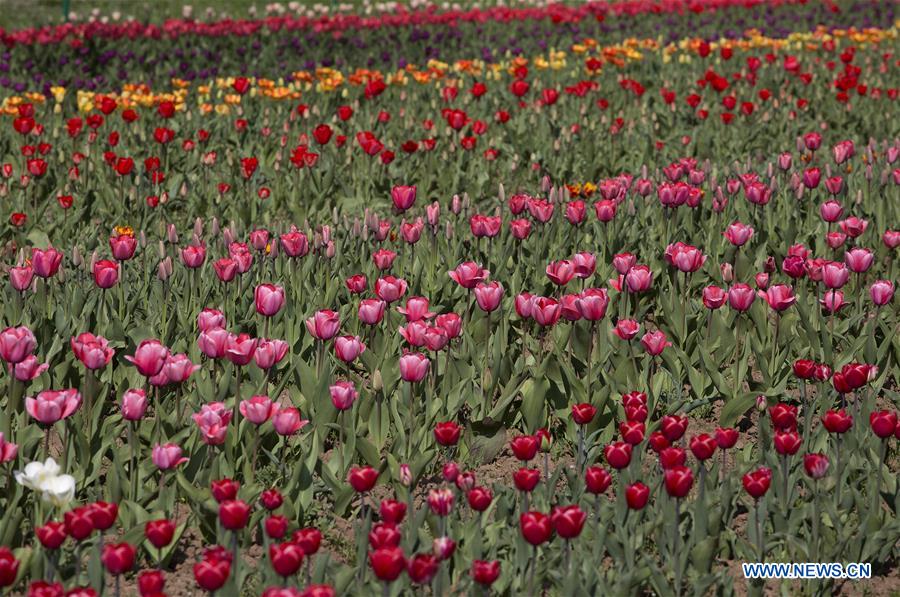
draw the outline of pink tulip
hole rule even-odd
[[[652,282],[652,273],[647,265],[638,265],[631,268],[625,275],[625,283],[629,292],[636,293],[644,292],[650,289]]]
[[[167,359],[161,373],[166,376],[168,383],[173,384],[181,384],[187,381],[193,373],[200,369],[200,365],[193,364],[187,354],[179,353],[181,354],[170,355]]]
[[[423,319],[429,319],[436,314],[429,311],[429,299],[417,296],[408,298],[406,302],[406,308],[398,307],[397,311],[406,317],[407,322],[417,321]]]
[[[819,301],[824,310],[828,313],[836,313],[849,304],[844,301],[844,296],[842,292],[838,290],[830,290],[825,293],[823,298]]]
[[[608,294],[605,289],[590,288],[583,291],[576,300],[575,305],[581,317],[588,321],[594,322],[601,320],[605,316],[609,301]]]
[[[665,253],[666,260],[672,265],[684,273],[692,273],[697,271],[706,261],[706,256],[698,248],[679,242],[668,246]]]
[[[198,338],[198,346],[200,350],[205,356],[215,359],[224,358],[229,341],[230,333],[221,328],[214,327],[207,330],[202,331]]]
[[[424,337],[424,345],[429,351],[436,352],[442,350],[448,344],[450,339],[447,333],[443,328],[436,326],[427,327]]]
[[[847,235],[841,232],[833,231],[826,234],[826,242],[830,248],[837,249],[845,244],[847,239]]]
[[[192,416],[200,432],[202,441],[209,445],[220,445],[224,443],[232,413],[222,402],[214,402],[202,405],[200,412],[193,415]]]
[[[31,330],[25,326],[21,326],[16,328],[9,327],[0,332],[0,357],[9,364],[15,364],[22,361],[28,356],[32,354],[36,347],[36,340]]]
[[[80,393],[74,389],[65,390],[48,390],[41,392],[35,397],[26,397],[26,410],[30,416],[42,424],[51,425],[72,415],[81,405],[82,398]]]
[[[32,248],[32,267],[35,275],[45,279],[55,276],[58,271],[63,258],[63,253],[50,246],[45,250],[41,250],[37,248]]]
[[[305,256],[309,251],[309,245],[308,238],[304,233],[297,231],[293,226],[290,232],[280,235],[280,244],[281,248],[288,257],[293,258]]]
[[[9,276],[11,285],[16,291],[23,292],[31,286],[34,276],[34,272],[31,266],[26,265],[9,268]]]
[[[843,232],[852,238],[856,238],[862,235],[868,227],[868,222],[869,221],[852,216],[837,223]]]
[[[757,289],[762,290],[766,290],[768,286],[769,280],[769,274],[765,272],[758,272],[754,277],[754,279]]]
[[[406,243],[412,245],[416,243],[420,240],[422,232],[424,231],[424,223],[421,218],[417,218],[414,222],[410,223],[403,221],[400,226],[400,235]]]
[[[492,312],[499,307],[503,294],[503,287],[498,281],[493,281],[488,283],[479,283],[473,290],[478,305],[480,309],[488,313]]]
[[[551,298],[541,297],[535,297],[531,303],[531,317],[540,325],[546,327],[552,326],[558,321],[561,314],[561,307],[558,301]]]
[[[390,304],[400,299],[406,292],[407,288],[407,284],[405,280],[390,275],[376,280],[374,291],[376,295],[383,301]]]
[[[183,456],[181,448],[177,444],[171,443],[165,444],[157,444],[153,447],[151,458],[154,465],[161,470],[170,470],[182,464],[188,462],[188,458]]]
[[[532,316],[532,299],[534,298],[530,293],[524,292],[515,297],[514,302],[515,309],[518,316],[523,319],[530,319]]]
[[[118,261],[125,261],[131,259],[134,255],[137,246],[137,242],[134,236],[130,234],[113,235],[109,239],[109,244],[113,257]]]
[[[198,314],[197,321],[198,328],[202,333],[216,328],[224,328],[226,325],[226,320],[224,314],[218,310],[206,308]]]
[[[271,317],[277,314],[281,310],[285,303],[285,293],[283,287],[272,284],[262,284],[257,286],[254,292],[256,312],[266,317]]]
[[[249,232],[249,241],[251,246],[256,250],[261,252],[265,250],[268,244],[269,238],[269,231],[264,229],[257,229]]]
[[[848,268],[853,272],[859,274],[863,273],[869,270],[873,263],[874,259],[874,254],[867,249],[863,248],[855,247],[845,253],[845,262]]]
[[[234,242],[229,245],[229,257],[231,258],[235,265],[237,273],[242,274],[246,273],[252,265],[253,261],[253,254],[246,244]]]
[[[14,375],[17,380],[23,382],[28,382],[33,380],[49,369],[49,364],[45,363],[39,363],[37,358],[33,355],[29,355],[25,359],[14,365]]]
[[[441,328],[446,332],[449,339],[455,339],[461,334],[462,319],[457,313],[447,313],[438,316],[435,321],[436,325]]]
[[[185,266],[191,269],[195,269],[202,266],[206,257],[206,248],[202,245],[190,245],[181,249],[180,254],[182,262]]]
[[[479,282],[484,282],[489,274],[489,271],[484,269],[479,265],[473,262],[464,262],[457,266],[455,270],[448,272],[450,277],[459,285],[467,289],[473,289]]]
[[[822,280],[825,286],[830,289],[838,289],[843,287],[847,282],[849,278],[850,272],[847,268],[844,263],[836,262],[826,262],[822,268]]]
[[[366,347],[361,341],[358,336],[346,336],[336,337],[334,347],[336,357],[346,363],[351,363],[361,354],[365,351]]]
[[[575,267],[575,276],[581,279],[585,279],[593,275],[596,269],[596,258],[593,253],[587,252],[582,252],[574,254],[572,261]]]
[[[383,271],[388,270],[391,268],[397,256],[396,252],[385,249],[380,249],[374,253],[373,252],[372,259],[376,268]]]
[[[585,202],[578,200],[572,201],[566,204],[565,213],[565,218],[573,225],[577,226],[584,222],[586,215],[586,211]]]
[[[626,275],[630,269],[636,265],[636,256],[630,253],[622,253],[620,254],[616,254],[613,258],[613,266],[620,275]]]
[[[235,277],[237,273],[237,264],[232,258],[221,258],[213,263],[214,270],[219,280],[226,283],[232,281]]]
[[[328,340],[334,337],[338,332],[340,325],[339,315],[335,312],[330,310],[320,310],[315,313],[313,317],[308,318],[305,323],[308,331],[315,338],[319,340]]]
[[[706,308],[712,310],[718,309],[723,306],[726,300],[727,296],[726,292],[722,289],[715,285],[711,285],[703,288],[702,299],[703,303]]]
[[[253,424],[257,426],[261,425],[267,421],[274,415],[278,408],[267,396],[258,395],[252,397],[248,400],[242,400],[239,405],[239,410],[242,416]]]
[[[635,337],[639,331],[640,327],[637,321],[628,319],[621,319],[617,322],[613,331],[616,336],[625,341],[629,341]]]
[[[729,306],[737,311],[742,312],[748,311],[756,297],[755,293],[749,285],[742,283],[735,283],[728,291],[728,300]]]
[[[429,369],[430,363],[429,358],[420,353],[413,352],[402,355],[399,360],[399,365],[400,375],[403,380],[412,383],[416,383],[422,381],[425,377]]]
[[[552,283],[558,286],[565,286],[575,276],[575,266],[573,262],[568,260],[552,261],[546,268],[546,274]]]
[[[405,211],[411,208],[415,202],[416,199],[417,189],[415,185],[409,186],[398,185],[393,187],[391,191],[391,196],[394,207],[399,211]]]
[[[100,260],[94,263],[93,270],[93,275],[95,283],[100,289],[108,289],[114,286],[118,282],[119,272],[119,263],[109,260]]]
[[[872,301],[875,305],[880,307],[890,303],[894,295],[895,288],[893,282],[885,280],[878,280],[872,284],[869,290]]]
[[[425,345],[428,328],[429,327],[424,321],[414,321],[409,323],[405,326],[402,326],[397,330],[407,343],[414,347],[421,347]]]
[[[103,369],[110,361],[114,355],[115,350],[108,346],[108,342],[105,338],[85,332],[70,340],[71,347],[77,359],[87,368],[93,370]]]
[[[378,299],[363,299],[360,303],[358,310],[358,316],[361,322],[367,325],[376,325],[381,322],[386,308],[386,303]]]
[[[780,312],[785,310],[795,303],[796,298],[791,287],[783,284],[778,284],[767,289],[765,293],[760,291],[760,295],[769,305],[774,310]]]
[[[337,410],[342,411],[350,409],[358,397],[358,394],[353,384],[349,381],[339,380],[329,388],[331,400],[333,405]]]
[[[148,339],[141,342],[138,346],[133,356],[125,356],[125,359],[135,365],[139,373],[145,377],[151,377],[159,373],[164,365],[169,354],[169,350],[157,340],[153,339]]]
[[[4,434],[0,431],[0,464],[11,462],[16,458],[18,451],[18,445],[5,440]]]
[[[225,357],[234,364],[240,366],[245,366],[252,360],[255,354],[258,342],[257,338],[253,338],[243,333],[238,335],[231,334],[229,335],[227,347],[225,351]]]
[[[345,284],[349,291],[353,294],[360,294],[366,291],[367,287],[367,280],[365,275],[361,274],[356,274],[346,279]]]
[[[129,389],[123,395],[121,405],[122,418],[129,421],[138,421],[144,416],[147,406],[147,399],[145,390],[140,389]]]
[[[523,240],[529,237],[531,233],[532,227],[531,221],[526,219],[517,219],[509,222],[510,231],[513,237],[518,240]]]
[[[830,200],[820,204],[819,209],[820,215],[823,221],[830,223],[837,222],[843,214],[843,208],[839,202],[834,200]]]
[[[276,433],[283,436],[290,436],[295,434],[309,422],[301,419],[299,410],[294,407],[286,407],[278,410],[273,416],[272,420]]]
[[[723,234],[731,244],[738,247],[742,246],[747,243],[754,233],[754,229],[739,222],[735,222],[730,224]]]
[[[266,339],[259,339],[254,356],[254,360],[256,364],[260,369],[267,370],[282,361],[288,352],[289,347],[286,341],[276,339],[272,340]]]
[[[657,356],[661,354],[665,348],[672,345],[667,339],[665,333],[660,330],[657,330],[652,332],[647,332],[641,339],[641,343],[649,355],[653,356]]]
[[[882,237],[883,244],[889,249],[894,249],[900,246],[900,230],[889,230],[891,229],[885,231]]]

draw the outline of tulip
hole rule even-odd
[[[842,263],[836,262],[826,262],[822,268],[822,280],[825,286],[830,289],[838,289],[844,286],[848,280],[850,273],[846,266]]]
[[[243,333],[237,335],[229,334],[224,356],[231,362],[239,367],[246,366],[254,358],[258,344],[258,339],[250,337],[248,334]],[[239,389],[240,375],[238,372],[238,391]]]
[[[292,539],[303,551],[306,556],[311,556],[316,554],[319,550],[322,538],[321,532],[317,529],[313,527],[299,529],[293,534]]]
[[[553,508],[550,518],[554,530],[558,535],[564,539],[572,539],[579,536],[587,518],[587,514],[576,505],[569,505],[571,506],[557,507]]]
[[[24,326],[21,326],[17,328],[9,327],[0,332],[0,356],[6,363],[14,365],[22,361],[28,356],[32,354],[36,347],[36,339],[30,329]]]
[[[524,463],[527,463],[536,457],[540,444],[538,440],[534,436],[528,435],[521,435],[512,439],[510,443],[510,448],[516,458]]]
[[[47,279],[55,276],[58,271],[63,258],[63,253],[50,246],[45,250],[41,250],[37,248],[32,248],[32,256],[31,261],[34,274],[42,278]]]
[[[95,530],[89,507],[84,506],[74,508],[64,514],[64,521],[67,534],[77,541],[80,542],[89,537]]]
[[[632,445],[622,441],[618,441],[609,444],[604,447],[604,457],[612,468],[619,470],[626,468],[631,463],[632,449]]]
[[[137,574],[137,583],[139,592],[142,597],[148,596],[159,595],[163,593],[165,580],[162,570],[144,570]]]
[[[103,565],[109,573],[115,576],[119,576],[133,569],[136,549],[131,545],[127,543],[120,543],[118,544],[108,544],[104,546],[101,557],[101,561]]]
[[[283,504],[284,499],[281,493],[275,488],[270,488],[262,492],[260,496],[260,501],[265,508],[270,511],[275,510]]]
[[[676,466],[664,470],[664,483],[667,493],[671,496],[677,498],[682,498],[686,496],[690,490],[693,483],[693,475],[690,469],[684,466]]]
[[[307,424],[308,420],[302,420],[298,409],[294,407],[282,407],[275,412],[272,416],[273,427],[278,435],[285,436],[291,436],[295,434]]]
[[[176,527],[173,521],[167,519],[149,520],[145,525],[144,530],[144,534],[147,539],[156,549],[160,550],[170,545],[174,537]]]
[[[383,301],[390,304],[397,301],[406,293],[407,287],[406,281],[389,275],[378,279],[375,284],[375,294]]]
[[[552,283],[558,286],[564,286],[575,276],[575,265],[572,261],[566,260],[561,260],[550,263],[546,268],[546,274]]]
[[[225,316],[221,311],[213,309],[206,308],[199,313],[197,319],[197,325],[200,332],[207,332],[214,329],[220,328],[224,328],[226,324]]]
[[[640,327],[636,321],[628,319],[621,319],[617,322],[613,331],[620,339],[628,341],[634,338],[639,331]]]
[[[287,542],[283,543],[277,543],[269,545],[269,557],[273,570],[281,577],[286,578],[295,575],[302,564],[305,555],[302,549],[295,542]]]
[[[183,264],[190,269],[196,269],[202,266],[206,258],[206,247],[202,245],[192,245],[181,248],[180,252],[180,256]],[[219,268],[216,266],[216,273],[219,274]],[[226,263],[231,260],[226,259]]]
[[[675,415],[666,415],[661,420],[660,425],[660,429],[668,441],[675,442],[679,440],[685,433],[688,425],[688,421],[686,417]]]
[[[447,536],[435,538],[432,543],[432,551],[435,557],[442,561],[449,559],[454,553],[456,545],[454,541],[448,537]]]
[[[550,540],[552,536],[553,530],[551,526],[550,517],[538,511],[530,511],[520,514],[520,530],[523,537],[528,543],[535,547]]]
[[[17,577],[20,562],[15,557],[13,553],[5,546],[0,548],[0,588],[12,586],[15,582]]]
[[[6,440],[3,432],[0,432],[0,464],[3,464],[14,461],[18,453],[18,445]]]
[[[758,469],[748,473],[743,476],[742,481],[743,486],[746,492],[757,501],[766,494],[771,484],[772,475],[771,470],[765,467],[761,467]]]
[[[379,509],[379,515],[383,522],[397,525],[401,524],[406,514],[407,506],[404,502],[390,499],[386,499],[381,501]]]
[[[500,574],[500,561],[496,560],[490,562],[482,560],[474,560],[471,569],[470,574],[474,582],[484,587],[488,587],[496,581]]]
[[[349,381],[339,380],[329,387],[330,396],[333,405],[337,410],[342,411],[350,409],[358,397],[358,394],[353,384]]]
[[[250,507],[246,502],[237,499],[225,500],[219,504],[219,519],[223,527],[228,530],[237,531],[243,529],[246,525],[249,519],[250,511]]]
[[[416,186],[405,186],[400,185],[392,187],[391,196],[394,207],[400,212],[403,212],[411,208],[415,202],[416,198],[417,190]]]
[[[391,269],[393,263],[397,256],[397,253],[386,249],[380,249],[374,253],[372,258],[376,268],[383,271]]]
[[[462,429],[462,427],[451,421],[438,423],[434,427],[433,433],[436,441],[439,445],[447,447],[457,445]]]
[[[399,365],[400,375],[403,380],[412,383],[421,382],[425,377],[429,369],[430,361],[424,354],[412,352],[402,355],[399,360]]]
[[[232,412],[225,407],[224,403],[220,402],[213,402],[201,406],[201,410],[192,416],[200,432],[202,441],[211,446],[220,445],[224,443],[228,425],[232,416]]]
[[[479,308],[487,313],[494,311],[499,307],[501,299],[503,295],[503,288],[501,284],[495,280],[489,283],[478,283],[474,289],[475,298]]]
[[[283,360],[287,353],[289,348],[287,342],[280,340],[259,339],[257,345],[254,355],[254,361],[260,369],[267,370]]]
[[[634,510],[640,510],[645,507],[649,499],[650,490],[647,486],[640,482],[636,482],[626,487],[625,495],[628,508]]]
[[[272,284],[262,284],[257,286],[254,293],[256,312],[266,317],[271,317],[277,314],[281,310],[285,303],[285,296],[284,289],[280,286]]]
[[[26,411],[32,418],[45,425],[52,425],[58,421],[69,417],[80,407],[82,400],[81,394],[75,388],[65,390],[48,390],[41,392],[35,397],[28,397],[25,401]]]
[[[610,473],[600,466],[590,466],[585,471],[585,485],[588,492],[597,495],[604,493],[610,487],[612,480]]]
[[[426,585],[430,583],[438,571],[439,565],[439,560],[434,556],[430,554],[417,554],[407,562],[407,572],[412,582],[421,585]]]
[[[240,414],[253,424],[257,426],[261,425],[267,421],[274,415],[278,408],[268,397],[259,395],[260,396],[253,396],[248,400],[241,400],[239,407]]]
[[[802,442],[800,435],[795,431],[790,431],[776,430],[774,436],[774,446],[777,453],[783,456],[788,456],[796,454],[799,449]]]
[[[33,354],[13,366],[13,373],[16,380],[24,382],[28,382],[33,380],[49,369],[49,364],[45,363],[39,363],[37,359]]]
[[[374,487],[378,477],[378,473],[374,468],[367,466],[361,467],[352,467],[348,474],[348,481],[352,488],[358,493],[364,493],[369,492]]]
[[[660,330],[646,333],[641,339],[641,343],[649,355],[654,356],[659,356],[665,348],[672,345],[670,341],[669,343],[664,332]]]
[[[575,267],[575,276],[581,279],[586,279],[595,273],[596,265],[596,258],[593,253],[587,252],[582,252],[574,254],[572,261]]]
[[[807,475],[813,479],[817,480],[824,477],[829,467],[829,461],[826,455],[819,453],[804,454],[804,468]]]
[[[539,469],[519,468],[513,475],[514,484],[517,490],[526,493],[533,491],[541,477],[541,473]]]
[[[360,303],[358,310],[358,316],[361,322],[367,325],[376,325],[381,322],[385,312],[386,307],[386,303],[378,299],[363,299]]]
[[[876,436],[883,440],[887,440],[893,434],[898,422],[898,417],[895,412],[887,410],[883,410],[870,413],[870,427]]]
[[[386,547],[377,549],[369,553],[369,562],[373,572],[378,579],[386,583],[396,580],[406,567],[406,561],[401,548],[397,547]]]
[[[454,504],[454,494],[452,490],[445,488],[440,489],[434,489],[430,491],[427,497],[427,501],[430,509],[435,514],[442,517],[449,515]]]
[[[122,418],[129,421],[138,421],[144,416],[147,406],[147,399],[145,390],[140,389],[129,389],[123,395],[121,405]]]
[[[374,525],[368,536],[369,545],[374,549],[378,549],[386,547],[397,547],[402,539],[402,535],[396,525],[388,523],[381,523]]]
[[[893,298],[895,289],[893,282],[886,280],[878,280],[871,285],[869,291],[872,301],[876,306],[881,307],[891,302]]]
[[[143,340],[138,346],[133,356],[125,356],[126,359],[137,367],[139,373],[145,377],[149,378],[154,376],[161,371],[169,354],[169,349],[164,346],[157,340],[151,339],[147,340]]]
[[[211,493],[216,501],[221,504],[223,502],[236,499],[241,484],[232,479],[225,478],[223,479],[213,480],[210,484]]]
[[[93,267],[93,275],[95,283],[100,289],[107,289],[113,287],[118,282],[119,274],[119,265],[117,262],[108,260],[98,260]]]
[[[791,287],[783,284],[778,284],[767,289],[766,292],[759,292],[760,296],[768,303],[770,307],[777,312],[783,311],[793,305],[796,300]]]
[[[753,290],[748,285],[741,283],[735,283],[728,291],[728,300],[729,306],[737,311],[742,312],[748,311],[756,296]]]
[[[312,336],[318,340],[328,340],[337,335],[340,324],[339,316],[336,312],[328,310],[322,310],[315,313],[314,316],[309,318],[305,321],[307,329]]]
[[[425,319],[429,319],[436,315],[428,310],[429,302],[427,298],[421,297],[410,297],[406,303],[406,308],[398,307],[397,311],[405,316],[407,322],[419,321]]]
[[[217,559],[205,559],[193,565],[193,572],[195,581],[200,588],[213,593],[222,587],[228,579],[231,573],[231,562],[227,559]]]
[[[561,314],[561,306],[559,302],[553,299],[544,297],[536,297],[531,302],[531,316],[537,323],[543,327],[548,327],[552,326],[558,321]]]
[[[214,359],[219,359],[225,356],[231,336],[229,332],[221,328],[214,327],[200,332],[197,343],[200,350],[205,356]]]
[[[484,282],[490,272],[484,269],[479,265],[473,262],[465,262],[458,265],[456,269],[449,272],[449,275],[457,284],[466,289],[473,289],[479,283]]]
[[[470,507],[477,512],[483,512],[489,507],[493,499],[493,495],[489,489],[482,487],[475,487],[468,492],[466,496]]]
[[[753,235],[754,231],[752,227],[743,224],[739,222],[731,223],[723,234],[732,245],[739,247],[747,243]]]
[[[601,320],[605,316],[609,301],[608,295],[606,289],[587,289],[581,293],[576,302],[576,307],[581,315],[585,320],[593,322]]]
[[[43,547],[48,550],[55,550],[60,548],[68,536],[65,523],[49,521],[44,525],[35,529],[35,534]]]
[[[31,286],[34,276],[34,272],[31,266],[26,265],[24,266],[11,267],[9,270],[9,277],[11,286],[18,292],[23,292]]]
[[[188,462],[188,458],[183,456],[181,448],[176,444],[172,443],[162,444],[157,444],[152,451],[152,461],[155,466],[163,471],[172,469],[184,463]]]
[[[337,358],[346,363],[351,363],[361,354],[365,351],[366,347],[357,336],[342,336],[336,338],[334,347]]]

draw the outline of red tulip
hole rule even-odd
[[[665,470],[664,475],[664,483],[668,494],[673,497],[678,498],[684,498],[689,492],[693,483],[693,474],[690,468],[683,466],[677,466]]]
[[[517,459],[523,462],[527,462],[535,458],[541,443],[534,436],[526,435],[522,435],[514,438],[510,441],[510,448]]]
[[[484,282],[490,272],[484,269],[479,265],[473,262],[465,262],[458,265],[456,269],[449,272],[449,276],[458,284],[464,288],[468,289],[472,289],[479,283]]]
[[[686,431],[688,424],[687,418],[677,415],[666,415],[661,420],[660,429],[669,442],[676,442],[683,436]]]
[[[105,531],[111,528],[115,523],[118,513],[118,505],[114,503],[110,503],[102,501],[98,501],[88,505],[93,526],[96,530]]]
[[[721,450],[726,450],[732,448],[737,442],[739,435],[738,431],[733,428],[717,428],[715,431],[715,437],[717,445]]]
[[[875,435],[882,439],[888,439],[894,432],[898,423],[898,418],[895,412],[887,410],[883,410],[870,413],[870,425]]]
[[[626,490],[625,495],[628,508],[635,510],[641,510],[646,506],[650,492],[649,487],[640,482],[635,482],[627,487]]]
[[[466,497],[470,507],[475,511],[480,512],[485,511],[490,505],[493,499],[492,491],[484,487],[475,487],[468,492]]]
[[[166,519],[160,519],[149,521],[145,524],[144,534],[148,541],[157,549],[161,549],[169,545],[173,540],[175,529],[175,523]]]
[[[379,509],[379,515],[382,521],[392,524],[398,525],[402,522],[406,514],[407,507],[405,503],[396,500],[386,499],[381,501]]]
[[[137,577],[137,583],[139,592],[142,597],[158,596],[163,594],[165,580],[164,573],[160,570],[142,570]]]
[[[772,475],[771,470],[766,467],[761,467],[756,470],[748,473],[743,476],[742,481],[743,486],[746,492],[751,495],[754,499],[758,499],[766,494],[771,484]]]
[[[632,446],[626,442],[620,441],[608,444],[604,449],[604,457],[612,468],[619,470],[626,468],[630,464],[632,452]]]
[[[847,432],[853,424],[853,417],[844,410],[836,410],[830,409],[822,417],[822,421],[823,425],[828,432],[841,434]]]
[[[219,519],[222,525],[225,529],[235,531],[243,529],[246,525],[248,521],[250,512],[250,507],[246,502],[237,499],[225,500],[219,504]]]
[[[18,574],[19,562],[8,547],[0,546],[0,588],[5,587],[12,586],[14,583]]]
[[[487,587],[494,583],[500,575],[500,561],[496,560],[492,561],[474,560],[471,569],[471,576],[474,581],[482,586]]]
[[[198,586],[203,589],[210,592],[215,592],[224,585],[231,573],[231,562],[227,559],[205,559],[193,565],[193,571],[195,580]]]
[[[499,307],[503,294],[503,288],[501,284],[495,280],[489,283],[479,283],[475,286],[473,291],[475,295],[476,301],[480,309],[485,312],[489,313],[495,310]]]
[[[368,465],[361,467],[352,467],[348,474],[348,481],[354,490],[359,493],[364,493],[370,491],[376,484],[378,476],[378,471]]]
[[[776,430],[774,436],[774,446],[777,453],[781,455],[793,455],[798,451],[802,442],[800,435],[795,431],[790,431]]]
[[[571,506],[555,507],[551,513],[551,521],[553,528],[558,535],[564,539],[571,539],[580,535],[588,515],[576,505],[569,505]]]
[[[118,544],[106,544],[103,549],[101,557],[101,561],[103,565],[111,575],[118,576],[133,569],[135,557],[135,548],[131,545],[127,543],[120,543]]]
[[[519,468],[513,475],[514,484],[517,490],[526,493],[533,491],[533,490],[541,479],[541,473],[539,469]]]
[[[810,477],[817,480],[824,477],[829,467],[829,461],[826,455],[819,453],[804,454],[804,467],[807,474]]]
[[[429,358],[420,353],[412,352],[414,353],[407,353],[400,357],[399,362],[399,367],[401,378],[405,381],[412,383],[421,382],[425,377],[429,369],[430,363]]]
[[[280,515],[271,515],[265,519],[264,524],[265,533],[270,539],[280,540],[285,536],[289,523],[288,519],[284,516]]]
[[[553,531],[551,526],[550,517],[538,511],[531,511],[520,514],[520,530],[526,541],[535,547],[551,539]]]
[[[438,423],[436,424],[433,431],[436,442],[442,446],[453,446],[457,444],[462,430],[461,426],[451,421]]]
[[[304,557],[304,552],[298,545],[292,542],[286,542],[284,543],[274,543],[269,546],[269,557],[272,567],[279,576],[286,578],[296,574],[302,564]]]
[[[65,524],[60,522],[55,522],[51,521],[35,529],[35,534],[41,544],[45,549],[52,550],[58,549],[65,541],[68,535]]]
[[[401,548],[397,547],[385,547],[373,551],[369,553],[369,562],[373,572],[378,579],[385,582],[391,582],[396,580],[406,567],[406,561]]]

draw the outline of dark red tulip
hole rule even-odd
[[[376,484],[378,477],[378,471],[368,465],[362,467],[352,467],[348,474],[348,481],[353,489],[358,493],[364,493],[370,491]]]
[[[777,453],[783,455],[793,455],[798,451],[802,442],[800,435],[795,431],[786,431],[776,430],[774,437],[774,446]]]
[[[368,538],[370,546],[374,549],[378,549],[386,547],[394,547],[398,546],[402,538],[400,531],[395,524],[382,522],[374,525],[369,533]]]
[[[279,540],[283,538],[287,532],[289,521],[284,515],[271,515],[264,520],[264,529],[267,536],[272,539]]]
[[[8,548],[4,546],[0,546],[0,588],[5,587],[12,586],[16,579],[18,572],[19,562]]]
[[[437,423],[434,428],[433,433],[436,441],[439,445],[447,447],[457,445],[459,438],[463,427],[452,421]]]
[[[571,539],[580,535],[588,515],[576,505],[569,505],[571,506],[555,507],[551,513],[551,521],[553,528],[558,535],[564,539]]]
[[[64,523],[50,521],[44,525],[35,529],[35,533],[39,541],[44,548],[50,550],[56,550],[63,544],[68,535]]]
[[[386,499],[381,501],[379,510],[379,514],[382,521],[393,524],[401,524],[406,514],[407,506],[404,502],[391,499]]]
[[[661,419],[660,428],[661,431],[668,441],[672,442],[676,442],[683,436],[686,431],[688,424],[687,418],[677,415],[666,415]]]
[[[373,551],[369,553],[369,562],[373,572],[378,579],[385,582],[391,582],[397,579],[404,570],[406,566],[406,561],[402,550],[398,547],[384,547]]]
[[[819,453],[812,453],[804,455],[803,461],[806,474],[810,477],[817,480],[824,477],[829,467],[829,460],[826,455]]]
[[[716,439],[708,434],[703,434],[692,437],[689,443],[691,451],[696,459],[700,461],[706,460],[712,457],[716,449],[717,445]]]
[[[214,499],[219,503],[230,500],[234,500],[237,496],[240,485],[238,482],[231,479],[227,478],[211,482],[211,489]]]
[[[74,539],[79,542],[90,536],[95,531],[89,505],[74,508],[64,514],[65,527],[68,534]]]
[[[480,512],[485,511],[491,504],[493,497],[492,492],[488,489],[484,487],[475,487],[468,492],[466,497],[470,507],[475,511]]]
[[[612,480],[610,473],[602,467],[598,466],[590,466],[585,471],[585,479],[586,489],[589,493],[596,494],[602,494],[610,487]]]
[[[540,480],[541,476],[541,473],[539,469],[520,468],[513,475],[514,485],[518,491],[527,492],[531,492],[536,486]]]
[[[684,449],[674,446],[669,446],[659,451],[659,457],[660,465],[663,470],[667,470],[676,467],[684,466],[686,463],[687,455]]]
[[[629,464],[631,460],[632,450],[632,445],[622,441],[618,441],[607,445],[604,449],[604,456],[611,467],[618,470],[626,468]]]
[[[520,531],[527,542],[534,546],[538,546],[543,543],[551,539],[553,531],[549,516],[537,511],[530,511],[520,515]]]
[[[118,513],[118,504],[99,501],[89,505],[91,518],[93,525],[96,530],[103,531],[110,529],[115,523]]]
[[[643,423],[638,421],[625,421],[619,424],[619,432],[625,442],[633,446],[640,444],[643,441],[645,432],[645,427]]]
[[[724,450],[732,448],[736,443],[740,434],[735,428],[722,428],[720,427],[715,430],[715,438],[719,449]]]
[[[827,411],[822,417],[822,423],[826,430],[830,433],[842,434],[848,431],[851,427],[853,423],[853,417],[847,413],[844,409],[836,410],[831,409]]]
[[[742,483],[745,491],[755,499],[758,499],[766,494],[771,484],[772,474],[770,469],[766,467],[761,467],[756,470],[745,474],[742,479]]]
[[[407,561],[407,572],[412,582],[417,584],[424,585],[429,584],[437,572],[439,567],[439,561],[434,555],[428,554],[417,554]]]
[[[193,565],[193,571],[195,580],[198,586],[206,591],[213,592],[221,588],[225,583],[230,575],[231,569],[231,562],[227,559],[217,559],[205,559]]]
[[[299,570],[304,558],[304,552],[298,545],[292,542],[286,542],[284,543],[274,543],[269,546],[269,557],[272,567],[279,576],[286,578],[294,575]]]
[[[667,493],[671,496],[677,498],[684,498],[689,492],[693,483],[693,474],[690,468],[683,466],[677,466],[665,470],[664,475],[664,482]]]
[[[311,556],[317,553],[321,545],[322,535],[320,531],[314,527],[307,527],[296,531],[292,537],[293,542],[300,546],[306,556]]]
[[[250,506],[245,502],[241,500],[227,500],[219,504],[219,519],[222,525],[225,529],[235,531],[243,529],[246,525],[248,521],[250,512]]]
[[[898,418],[895,412],[887,410],[883,410],[870,413],[870,426],[875,435],[882,439],[886,439],[893,435],[898,423]]]
[[[173,539],[175,531],[175,523],[166,519],[160,519],[149,521],[145,524],[144,534],[148,541],[157,549],[161,549],[169,545]]]
[[[572,405],[572,416],[575,423],[579,425],[585,425],[590,424],[596,415],[597,409],[593,406],[586,403]]]
[[[133,546],[127,543],[120,543],[118,544],[108,544],[104,546],[101,557],[102,564],[111,575],[117,576],[129,571],[133,568],[134,564],[136,550]]]
[[[522,435],[514,438],[510,443],[510,448],[517,459],[523,462],[527,462],[535,458],[540,447],[540,443],[534,436],[528,435]]]
[[[261,502],[266,509],[270,511],[277,509],[283,504],[283,496],[276,488],[271,488],[262,492],[260,499]]]
[[[648,501],[650,492],[647,486],[640,482],[635,482],[626,488],[625,496],[628,507],[633,510],[640,510],[644,508]]]
[[[472,565],[471,572],[471,576],[474,581],[479,584],[486,587],[491,585],[499,578],[500,572],[500,562],[497,560],[491,561],[475,560]]]

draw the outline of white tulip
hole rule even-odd
[[[48,479],[44,484],[42,488],[42,497],[43,501],[49,503],[55,507],[60,508],[65,508],[74,499],[75,493],[75,479],[70,475],[65,474]]]
[[[60,471],[59,465],[51,458],[47,458],[46,462],[35,461],[28,463],[23,471],[15,471],[15,479],[19,484],[36,491],[43,491],[42,486],[46,481],[59,475]]]

